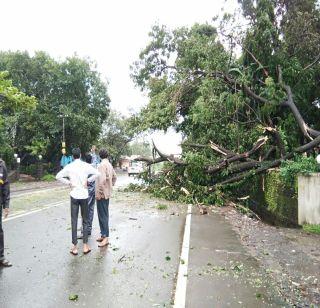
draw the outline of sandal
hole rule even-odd
[[[83,252],[85,255],[91,252],[91,249],[86,250],[88,251],[83,251]]]
[[[103,237],[101,237],[95,240],[98,242],[102,242],[104,238]]]
[[[70,253],[75,256],[79,255],[78,254],[78,251],[74,250],[70,250]]]
[[[3,259],[4,260],[0,261],[0,266],[7,267],[11,267],[12,265],[13,264],[8,261],[9,260]]]
[[[102,244],[98,244],[98,247],[101,247],[99,248],[104,247],[109,245],[109,242],[106,242],[108,243],[101,245]]]

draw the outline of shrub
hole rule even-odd
[[[313,156],[307,157],[302,156],[300,155],[296,155],[293,160],[286,161],[282,163],[280,170],[280,175],[285,184],[292,187],[294,186],[296,191],[297,189],[297,178],[298,174],[306,174],[315,172],[319,171],[319,167],[314,157]]]
[[[305,224],[304,226],[303,224],[303,230],[310,233],[320,234],[320,225],[309,224]]]

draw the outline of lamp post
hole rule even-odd
[[[38,164],[37,177],[39,181],[42,178],[43,174],[43,167],[42,160],[43,156],[41,154],[39,155],[38,156]]]
[[[16,163],[16,180],[19,181],[20,177],[20,161],[21,163],[20,156],[19,158],[17,153],[15,153],[14,156]]]
[[[65,117],[64,116],[62,117],[63,123],[63,140],[62,140],[65,145]]]
[[[62,118],[62,148],[63,150],[66,146],[65,133],[65,118],[68,117],[68,116],[64,114],[61,114],[60,113],[59,118]]]

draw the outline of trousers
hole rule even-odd
[[[88,202],[88,234],[91,235],[92,230],[92,226],[94,214],[95,198],[95,182],[93,182],[88,184],[88,191],[89,195]]]
[[[0,204],[0,260],[1,262],[4,258],[4,235],[2,227],[2,207]]]
[[[77,246],[77,227],[78,219],[79,207],[81,210],[82,221],[83,237],[83,243],[87,243],[88,241],[88,199],[75,199],[71,197],[71,217],[72,237],[72,243]]]
[[[109,237],[109,199],[100,199],[102,200],[97,200],[97,206],[98,216],[100,228],[101,237]]]

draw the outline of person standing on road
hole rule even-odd
[[[4,212],[4,218],[7,218],[9,213],[10,191],[10,185],[8,179],[8,174],[7,169],[5,163],[1,158],[0,160],[0,266],[5,267],[11,267],[12,265],[4,256],[4,233],[2,227],[2,209]]]
[[[97,239],[98,245],[99,247],[103,247],[109,244],[109,201],[112,192],[112,188],[115,184],[116,180],[116,174],[111,164],[108,159],[108,153],[106,149],[102,149],[98,152],[102,161],[98,166],[99,175],[96,181],[96,195],[98,216],[100,228],[101,237]]]
[[[89,194],[88,201],[88,235],[90,236],[92,232],[92,226],[94,214],[95,198],[95,181],[93,181],[88,183],[88,196]],[[88,164],[92,164],[92,156],[89,152],[85,155],[85,159]],[[91,175],[88,176],[91,177]]]
[[[66,154],[66,151],[63,147],[62,152],[62,156],[60,160],[60,165],[61,169],[62,169],[71,162],[69,158]]]
[[[93,167],[97,168],[97,167],[101,160],[99,156],[99,155],[96,154],[96,146],[94,145],[92,145],[91,151],[90,153],[92,158],[91,163]]]
[[[80,160],[81,152],[79,148],[74,148],[72,152],[74,160],[73,162],[69,164],[56,175],[56,179],[64,183],[69,185],[72,189],[70,193],[71,201],[71,216],[72,236],[72,240],[73,246],[70,251],[73,255],[78,255],[77,244],[77,227],[79,208],[80,206],[82,219],[83,237],[83,253],[86,254],[90,252],[91,250],[88,244],[88,183],[92,182],[99,174],[99,172],[89,164]]]

